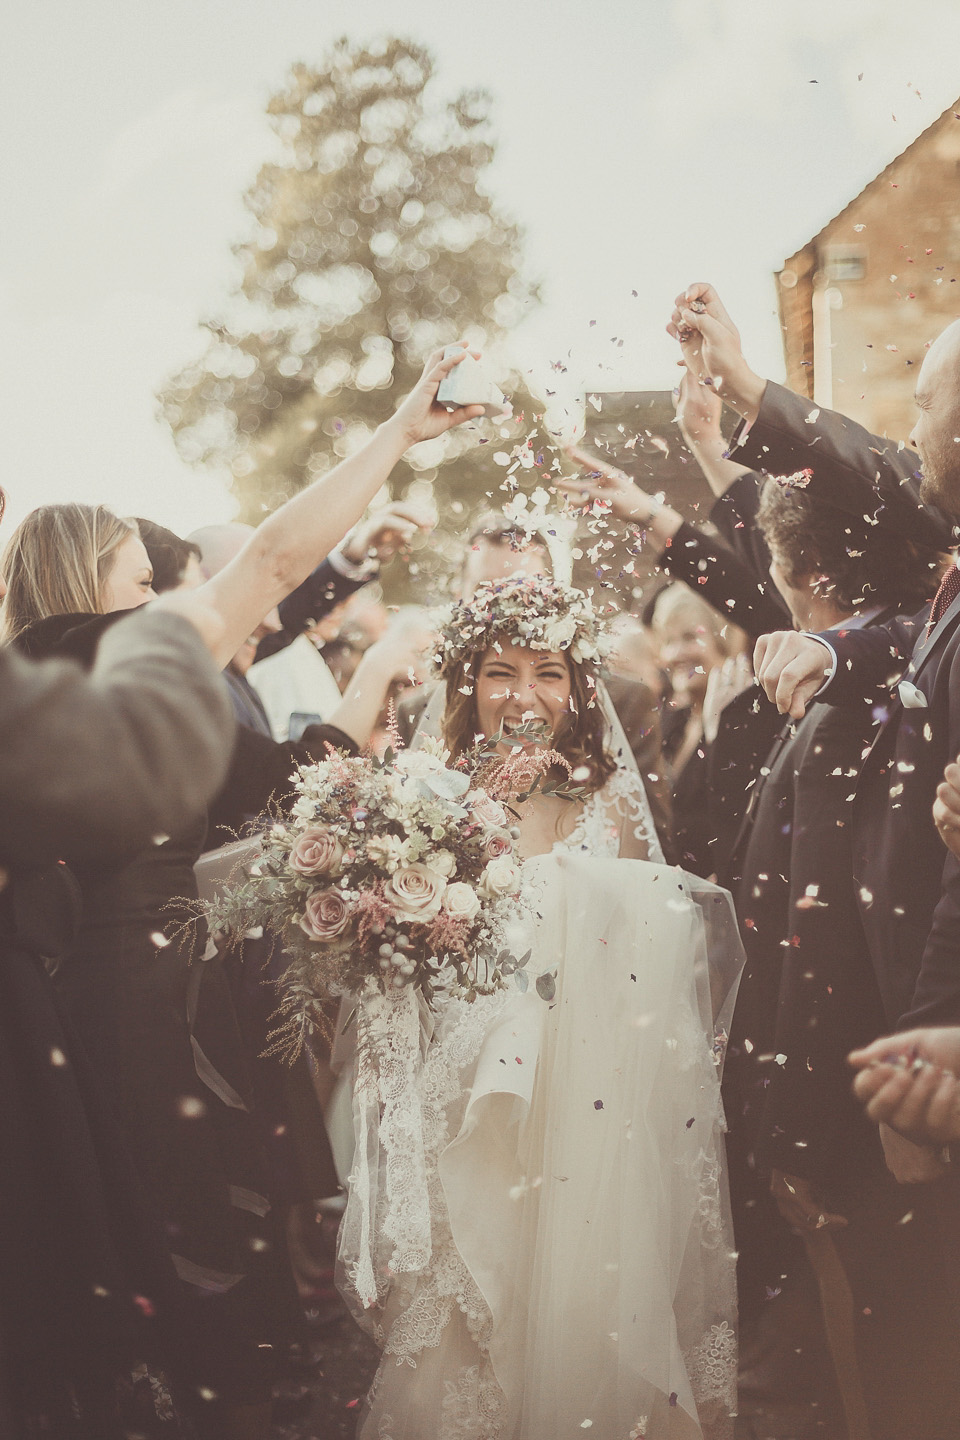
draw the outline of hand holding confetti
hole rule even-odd
[[[917,1145],[943,1145],[960,1140],[960,1026],[919,1029],[880,1039],[849,1056],[849,1063],[860,1071],[854,1082],[854,1092],[863,1103],[870,1118],[889,1127]]]
[[[744,357],[739,333],[712,286],[702,281],[691,285],[677,297],[667,330],[669,334],[680,342],[683,352],[683,362],[702,385],[714,387],[733,408],[751,423],[758,413],[766,382],[751,370]]]

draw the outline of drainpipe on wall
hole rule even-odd
[[[843,299],[841,291],[834,287],[828,287],[819,276],[820,283],[815,282],[812,301],[814,385],[814,404],[824,408],[834,409],[833,392],[832,335],[831,311],[842,308]]]

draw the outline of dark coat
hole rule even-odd
[[[781,718],[755,685],[733,699],[721,713],[717,736],[711,744],[704,744],[679,777],[674,796],[678,836],[691,835],[684,845],[701,874],[716,873],[721,884],[732,885],[731,857],[758,774],[773,741],[784,725]],[[659,563],[674,579],[681,580],[752,638],[792,624],[788,610],[768,578],[769,555],[754,523],[761,478],[752,472],[741,477],[715,505],[710,518],[722,535],[714,535],[684,522],[659,558]]]
[[[149,1333],[148,1308],[169,1324],[162,1349],[169,1360],[179,1329],[177,1288],[166,1249],[101,1089],[40,960],[66,954],[79,924],[79,892],[62,860],[117,862],[158,833],[181,827],[195,815],[222,776],[232,724],[219,677],[192,627],[180,618],[155,612],[137,616],[105,637],[91,675],[72,663],[31,664],[11,651],[0,651],[0,863],[4,868],[0,915],[0,1232],[0,1431],[11,1436],[27,1433],[44,1418],[49,1434],[72,1434],[75,1399],[87,1424],[106,1437],[114,1381],[135,1362],[153,1357],[159,1338]]]
[[[359,590],[376,578],[375,572],[362,579],[351,578],[341,573],[325,558],[308,577],[278,605],[278,611],[282,626],[281,631],[264,637],[257,647],[256,660],[260,661],[285,648],[304,631]]]
[[[187,1303],[184,1324],[197,1374],[207,1387],[234,1403],[261,1398],[268,1385],[262,1371],[263,1347],[290,1332],[294,1323],[283,1273],[272,1260],[279,1243],[250,1067],[252,1056],[241,1041],[226,962],[217,954],[208,959],[205,926],[181,929],[197,893],[193,867],[209,829],[205,813],[159,836],[119,862],[86,853],[73,862],[83,901],[82,923],[58,965],[55,986],[96,1072],[138,1174],[163,1227]],[[287,792],[294,764],[315,758],[308,746],[282,745],[237,726],[227,774],[211,804],[222,822],[235,829],[264,809],[278,787]],[[122,633],[133,619],[121,615],[54,617],[25,632],[23,645],[88,663],[102,634]],[[319,757],[326,753],[322,740],[342,736],[318,726]],[[224,759],[218,758],[214,778],[221,779]],[[227,689],[217,680],[221,706]]]
[[[926,613],[880,626],[826,634],[838,657],[837,672],[821,699],[860,712],[868,705],[880,723],[857,779],[850,820],[855,893],[883,1007],[884,1027],[960,1022],[960,866],[944,850],[931,819],[931,809],[944,767],[960,753],[960,602],[956,603],[927,640],[923,635]],[[865,514],[921,542],[948,548],[955,538],[950,518],[918,498],[918,457],[833,412],[812,410],[807,401],[769,383],[760,413],[740,449],[744,459],[776,473],[810,464],[825,500],[858,515]],[[923,694],[927,706],[904,709],[896,685],[903,673]]]

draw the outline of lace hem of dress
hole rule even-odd
[[[735,1412],[737,1392],[737,1343],[735,1331],[726,1320],[713,1325],[700,1342],[685,1355],[685,1363],[705,1436],[718,1432],[718,1427],[728,1427],[730,1416]]]

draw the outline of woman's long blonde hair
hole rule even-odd
[[[135,523],[118,517],[105,506],[64,503],[38,507],[21,522],[5,548],[0,567],[7,589],[0,611],[0,641],[8,644],[33,622],[53,615],[79,613],[105,614],[104,589],[118,549],[131,534],[138,534]]]

